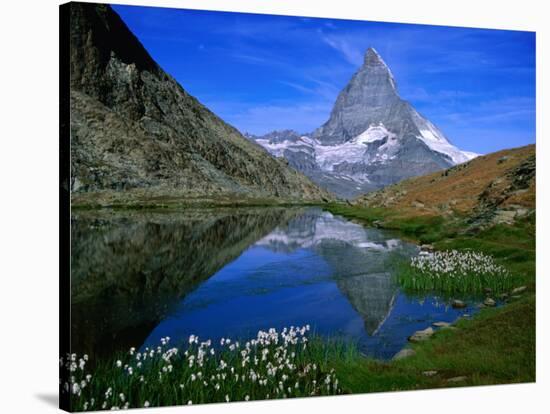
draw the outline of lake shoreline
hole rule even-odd
[[[525,291],[503,306],[492,308],[484,308],[470,318],[461,318],[453,325],[454,329],[441,330],[427,340],[404,348],[413,350],[408,357],[387,363],[369,358],[345,363],[338,362],[336,370],[343,383],[343,388],[355,393],[447,387],[530,382],[535,382],[535,265],[533,232],[524,231],[534,225],[534,217],[524,219],[512,225],[496,225],[475,235],[462,236],[456,233],[456,228],[464,225],[463,218],[455,217],[444,218],[436,216],[403,216],[397,211],[347,204],[332,203],[324,207],[327,211],[370,227],[396,231],[404,240],[441,250],[450,248],[469,249],[473,246],[480,251],[485,251],[498,257],[515,271],[524,274]]]
[[[534,360],[535,356],[534,345],[535,330],[534,317],[535,302],[534,269],[534,253],[532,259],[527,253],[528,259],[518,264],[519,268],[530,274],[525,278],[526,292],[501,307],[482,309],[471,317],[457,319],[450,329],[438,329],[429,339],[404,347],[414,350],[414,354],[398,361],[391,361],[363,356],[358,349],[345,355],[330,352],[324,356],[326,370],[334,369],[344,393],[359,393],[494,384],[520,382],[531,382],[535,380]],[[462,238],[451,231],[460,219],[438,220],[428,217],[399,217],[395,212],[372,209],[341,203],[291,203],[279,200],[276,204],[269,200],[242,200],[235,206],[235,200],[225,200],[221,203],[216,203],[211,200],[196,199],[185,203],[103,206],[99,207],[75,206],[74,212],[90,210],[155,211],[171,212],[196,208],[222,209],[227,208],[311,207],[315,206],[364,226],[391,231],[403,239],[421,245],[430,242],[435,249],[468,248],[474,242],[475,248],[500,257],[510,255],[510,246],[495,245],[495,235],[483,234],[476,238]],[[516,226],[519,233],[530,223],[521,223]],[[521,249],[523,243],[530,243],[516,237]]]
[[[267,207],[322,206],[335,201],[327,199],[284,198],[245,196],[232,194],[205,196],[200,194],[194,197],[183,195],[167,195],[163,193],[157,194],[146,191],[103,191],[99,192],[77,193],[71,194],[71,209],[99,209],[106,208],[123,210],[164,209],[178,209],[200,207]]]

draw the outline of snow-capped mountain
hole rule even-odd
[[[286,158],[290,165],[307,175],[323,187],[342,197],[349,198],[396,182],[408,177],[422,175],[468,161],[478,154],[460,150],[452,144],[436,126],[426,119],[398,95],[396,82],[389,68],[373,48],[368,48],[363,65],[353,76],[349,83],[339,94],[328,121],[312,133],[301,135],[293,131],[278,131],[259,137],[248,136],[275,156]]]

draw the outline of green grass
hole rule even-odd
[[[471,250],[481,252],[491,256],[500,264],[507,268],[516,278],[516,282],[534,286],[535,280],[535,255],[536,223],[534,214],[516,221],[514,225],[498,224],[483,230],[468,230],[468,224],[465,217],[452,217],[446,218],[439,216],[402,217],[398,212],[389,209],[373,208],[366,208],[333,203],[323,207],[334,214],[358,221],[367,225],[398,232],[400,236],[408,240],[421,244],[430,243],[438,250]]]
[[[126,210],[158,210],[163,209],[174,210],[192,208],[239,207],[266,207],[323,206],[327,203],[322,200],[313,200],[274,198],[247,198],[243,197],[239,198],[224,196],[205,198],[194,198],[159,196],[153,196],[146,198],[133,198],[108,200],[94,199],[93,195],[87,194],[84,199],[77,198],[72,201],[71,210],[95,210],[99,209]],[[124,193],[119,193],[118,196],[122,197]]]
[[[535,381],[535,300],[533,294],[527,296],[502,308],[484,309],[474,318],[461,320],[455,324],[456,330],[445,329],[437,332],[430,340],[414,345],[416,355],[402,360],[385,363],[378,361],[360,358],[351,362],[336,359],[332,365],[345,393],[359,393],[434,388],[456,386],[530,382]],[[463,381],[453,383],[446,382],[449,378],[466,377]],[[428,377],[422,373],[426,371],[437,371],[436,375]]]
[[[513,225],[500,224],[474,234],[465,234],[458,237],[439,240],[435,245],[439,249],[457,249],[461,250],[468,249],[477,251],[481,251],[492,256],[500,263],[505,266],[514,274],[518,277],[518,283],[526,284],[534,287],[535,281],[536,233],[535,216],[533,215],[520,220]]]
[[[454,237],[458,232],[462,224],[457,220],[446,219],[440,216],[429,216],[403,217],[396,213],[388,209],[380,208],[366,208],[334,203],[330,203],[323,208],[334,214],[340,215],[347,218],[360,221],[368,225],[398,231],[404,238],[417,241],[423,244],[430,243],[450,237]]]

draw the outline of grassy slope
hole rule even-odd
[[[457,329],[439,331],[428,341],[413,345],[417,355],[398,361],[385,363],[358,357],[336,358],[326,363],[335,368],[344,390],[352,393],[522,382],[535,382],[535,215],[531,214],[517,220],[512,224],[500,224],[475,230],[469,229],[466,220],[477,208],[475,201],[487,186],[507,173],[496,160],[506,155],[515,162],[512,168],[534,152],[533,146],[487,155],[485,161],[463,167],[458,188],[452,174],[438,174],[405,181],[381,194],[369,196],[369,207],[364,199],[353,205],[329,204],[327,210],[367,225],[396,230],[405,238],[420,243],[431,243],[437,249],[472,249],[492,255],[517,277],[518,283],[529,287],[525,293],[505,306],[494,309],[484,309],[472,319],[462,319],[456,323]],[[447,187],[447,200],[451,197],[457,200],[458,210],[440,215],[435,207],[444,201],[444,192],[439,191],[441,180],[433,178],[443,176],[443,185]],[[514,203],[529,208],[534,207],[534,179],[528,190],[514,196]],[[395,197],[390,206],[382,206],[380,200],[388,200],[388,191],[392,195],[401,192],[401,196]],[[417,200],[422,193],[422,206],[413,207],[410,200]],[[465,380],[453,383],[446,380],[465,375]],[[438,371],[435,376],[425,376],[423,371]],[[430,185],[434,193],[430,197]]]
[[[529,209],[535,208],[535,179],[529,179],[525,170],[517,170],[524,164],[535,157],[535,145],[500,151],[476,158],[470,162],[458,165],[447,170],[405,180],[376,192],[367,194],[356,201],[361,204],[398,210],[405,215],[456,215],[460,216],[469,215],[479,207],[480,199],[495,203],[504,208],[520,205]],[[518,188],[519,182],[524,182],[523,189]]]

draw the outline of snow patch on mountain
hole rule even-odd
[[[296,152],[305,151],[311,153],[315,153],[315,141],[305,136],[303,136],[295,140],[287,139],[283,141],[278,142],[274,142],[268,139],[259,138],[255,140],[258,144],[265,148],[270,153],[275,156],[280,157],[284,156],[284,151],[287,150]]]
[[[353,139],[358,143],[370,143],[384,138],[391,134],[395,136],[395,134],[392,134],[388,131],[382,123],[379,123],[377,126],[373,125],[369,126],[369,128],[362,133]]]
[[[462,152],[468,159],[468,161],[473,159],[481,155],[481,154],[473,152],[467,151],[462,151]]]
[[[354,138],[342,144],[332,145],[322,145],[320,144],[316,146],[316,160],[321,169],[328,171],[334,171],[336,166],[346,163],[349,164],[359,164],[373,162],[384,162],[395,156],[394,152],[397,147],[397,143],[395,139],[396,135],[388,131],[381,122],[377,125],[370,125],[368,129]],[[378,148],[377,152],[373,158],[367,154],[367,146],[372,143],[383,140],[387,140]],[[353,177],[362,181],[368,181],[368,177],[364,174],[352,174]]]
[[[359,169],[355,172],[343,174],[338,172],[342,166],[370,164],[375,163],[383,165],[396,157],[400,147],[396,134],[388,130],[383,123],[370,125],[365,131],[348,141],[340,144],[332,145],[324,145],[316,139],[304,135],[281,139],[256,138],[255,141],[273,155],[277,157],[285,157],[285,151],[296,153],[304,152],[313,158],[321,171],[338,174],[339,178],[360,183],[369,183],[368,175]],[[420,134],[417,138],[426,144],[430,149],[446,156],[454,164],[465,162],[479,155],[478,154],[462,151],[452,145],[432,123],[418,116],[415,120]],[[376,146],[375,150],[369,150],[369,146]]]
[[[421,134],[417,137],[421,140],[432,150],[447,156],[452,160],[453,164],[458,164],[466,162],[478,156],[476,153],[462,151],[450,143],[436,126],[428,120],[419,115],[415,110],[414,113],[413,119]]]

